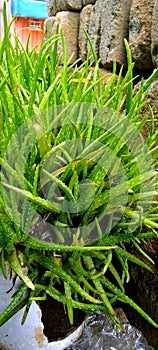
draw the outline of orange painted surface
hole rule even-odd
[[[15,30],[17,35],[24,46],[25,48],[29,35],[30,37],[30,49],[32,49],[36,46],[40,47],[39,46],[43,38],[44,30],[44,20],[40,19],[40,20],[32,18],[17,17],[14,23],[14,30]]]

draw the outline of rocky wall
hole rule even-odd
[[[51,35],[55,34],[56,27],[57,23],[64,32],[69,57],[74,54],[74,60],[80,57],[84,60],[88,51],[88,46],[83,29],[87,31],[94,44],[95,49],[98,54],[101,63],[104,68],[111,68],[114,59],[121,65],[126,65],[126,56],[124,44],[124,37],[128,40],[136,67],[140,70],[152,70],[154,66],[158,67],[158,0],[71,0],[47,0],[47,4],[49,17],[46,21],[45,26],[47,35]]]

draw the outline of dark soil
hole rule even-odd
[[[44,327],[44,333],[46,337],[47,337],[49,342],[56,341],[64,338],[69,334],[73,332],[82,322],[85,318],[85,313],[78,309],[74,309],[74,324],[72,327],[69,322],[67,313],[65,309],[64,308],[63,304],[58,302],[52,298],[48,296],[46,301],[41,301],[39,305],[41,309],[42,313],[42,320]]]
[[[151,265],[153,269],[153,273],[148,272],[140,267],[133,264],[130,265],[131,277],[130,281],[126,287],[126,291],[127,295],[133,299],[144,311],[148,313],[153,320],[158,324],[158,240],[150,239],[147,244],[145,244],[143,248],[155,262],[154,269],[152,265]],[[146,338],[149,344],[153,346],[157,350],[158,350],[158,330],[152,326],[146,321],[135,311],[127,305],[122,306],[130,323],[141,331]]]

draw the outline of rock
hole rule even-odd
[[[120,65],[126,64],[126,55],[124,43],[124,38],[128,39],[128,29],[129,19],[131,4],[131,0],[111,0],[109,1],[105,0],[101,0],[101,9],[100,13],[101,21],[101,38],[100,42],[99,55],[101,59],[101,62],[105,68],[111,68],[115,59]],[[97,7],[97,2],[96,5]]]
[[[84,28],[88,33],[89,27],[90,17],[93,5],[86,5],[82,10],[80,16],[80,20],[79,37],[79,54],[82,60],[84,61],[86,59],[88,51],[88,45],[86,37],[83,30]]]
[[[51,17],[56,15],[57,11],[56,4],[56,0],[46,0],[48,12],[48,16]]]
[[[153,68],[151,56],[151,32],[152,20],[152,16],[154,5],[155,0],[145,1],[147,0],[133,0],[131,10],[130,16],[129,31],[129,41],[132,54],[134,60],[138,69],[143,70],[148,70]]]
[[[48,13],[50,17],[56,15],[57,12],[65,11],[69,10],[78,11],[82,9],[82,0],[47,0]]]
[[[155,3],[153,11],[152,23],[151,38],[151,49],[152,61],[155,66],[158,67],[158,0],[156,0]]]
[[[75,12],[65,11],[61,11],[63,12],[58,12],[56,16],[48,18],[45,24],[46,30],[46,37],[48,36],[49,37],[55,35],[57,26],[59,23],[59,29],[63,30],[66,45],[67,49],[67,55],[69,59],[73,53],[73,56],[74,54],[72,61],[73,63],[78,57],[78,40],[79,26],[79,22],[80,14]],[[62,55],[62,44],[60,39],[59,38],[58,45],[58,53]]]
[[[95,5],[92,7],[90,19],[89,30],[89,35],[93,43],[94,48],[97,54],[99,55],[100,38],[101,34],[100,35],[101,25],[101,18],[102,12],[103,0],[97,0]]]
[[[54,35],[54,29],[53,25],[54,27],[55,17],[53,16],[51,17],[50,17],[44,21],[44,39],[45,41],[50,37]]]
[[[147,94],[145,98],[146,104],[141,110],[140,113],[140,117],[142,118],[147,115],[149,116],[148,120],[150,121],[146,123],[142,130],[142,133],[145,140],[146,140],[150,130],[150,126],[151,114],[149,106],[151,106],[152,109],[154,114],[155,124],[155,130],[157,130],[158,128],[158,103],[157,105],[158,97],[158,79],[156,79],[151,85]],[[134,88],[134,94],[137,92],[140,87],[140,83],[141,85],[140,81]],[[156,141],[156,144],[158,144],[158,141]]]
[[[69,10],[78,11],[82,9],[82,0],[56,0],[57,4],[57,11],[61,11],[63,10],[62,7],[64,2],[65,2],[66,10]]]
[[[83,0],[83,6],[85,6],[91,4],[95,4],[96,0]]]

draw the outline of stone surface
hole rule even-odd
[[[54,16],[58,12],[70,10],[74,11],[78,11],[82,9],[82,0],[47,0],[47,2],[48,12],[49,16]]]
[[[84,60],[85,60],[87,56],[88,49],[88,45],[86,37],[84,33],[84,30],[89,31],[89,25],[92,8],[94,6],[90,5],[86,5],[82,10],[80,16],[80,20],[79,37],[79,55],[83,61]]]
[[[101,0],[101,7],[102,7],[100,15],[101,17],[101,38],[100,42],[99,55],[101,59],[101,62],[105,68],[111,68],[114,60],[115,60],[121,65],[126,63],[126,55],[124,43],[124,38],[128,39],[128,29],[129,19],[131,4],[131,0],[111,0],[109,1],[105,0]],[[97,7],[97,2],[96,5]]]
[[[95,4],[96,0],[83,0],[83,6],[85,6],[89,4]]]
[[[64,11],[60,12],[59,11],[55,17],[51,17],[47,20],[45,24],[46,30],[46,37],[50,36],[55,35],[56,31],[56,27],[59,23],[59,31],[60,29],[64,32],[65,41],[67,49],[67,55],[69,59],[73,53],[73,57],[72,62],[76,60],[78,57],[78,40],[79,26],[79,22],[80,14],[76,12]],[[62,44],[60,39],[59,38],[58,45],[58,53],[62,55]]]
[[[153,9],[155,0],[145,1],[147,0],[133,0],[131,10],[130,16],[129,31],[129,41],[132,54],[134,60],[138,69],[143,70],[148,69],[152,69],[153,65],[152,66],[151,51],[151,35],[152,17]]]
[[[155,66],[158,67],[158,0],[155,0],[154,8],[153,12],[152,21],[151,40],[151,49],[152,61]]]
[[[101,17],[103,4],[103,0],[97,0],[95,5],[92,7],[90,19],[89,30],[89,35],[93,43],[94,48],[97,54],[99,55],[100,38],[101,34],[100,32],[101,30]]]

